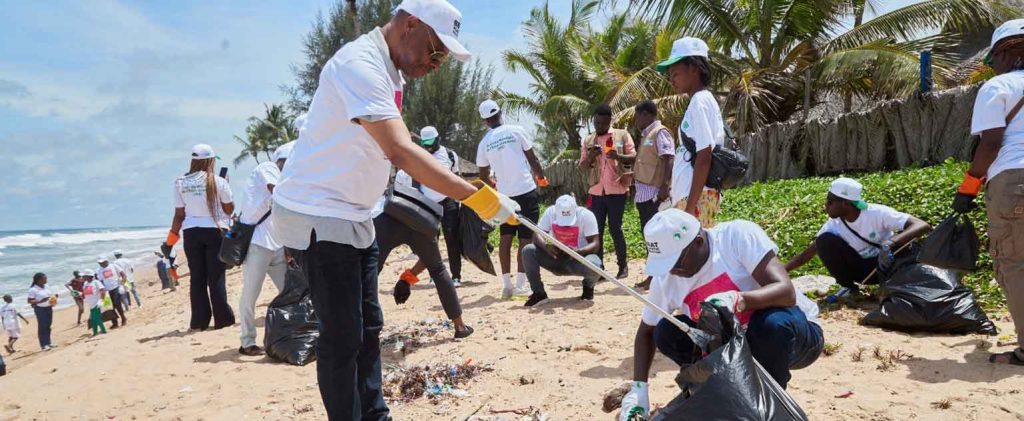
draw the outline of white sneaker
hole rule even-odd
[[[503,288],[502,291],[501,299],[504,300],[509,300],[512,298],[513,294],[513,288],[509,287],[507,288]]]
[[[521,286],[523,287],[516,287],[513,291],[513,296],[518,297],[528,297],[532,295],[532,290],[525,286]]]
[[[457,288],[462,286],[461,280],[458,278],[453,278],[452,282],[454,287],[456,287]]]

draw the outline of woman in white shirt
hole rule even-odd
[[[205,330],[209,328],[212,315],[214,330],[235,325],[235,320],[232,308],[228,303],[225,282],[225,267],[218,257],[222,239],[230,223],[229,217],[234,210],[231,189],[226,179],[215,175],[214,170],[217,157],[210,145],[200,144],[193,147],[190,171],[175,180],[175,212],[170,232],[162,248],[164,255],[169,255],[172,247],[177,242],[180,229],[184,240],[183,245],[191,275],[190,290],[191,312],[190,330]]]
[[[45,351],[53,348],[56,346],[51,344],[51,330],[53,313],[52,306],[56,304],[57,296],[46,287],[47,279],[46,275],[42,273],[36,273],[33,277],[32,284],[28,293],[28,303],[32,306],[37,320],[38,332],[38,337],[41,349]]]

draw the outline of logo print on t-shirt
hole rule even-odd
[[[580,231],[580,227],[576,226],[560,226],[552,223],[552,228],[553,236],[562,243],[572,248],[576,248],[578,245],[578,240]]]
[[[395,98],[394,98],[396,106],[401,113],[402,109],[403,97],[403,92],[400,90],[396,91],[395,92]]]
[[[740,289],[733,281],[727,273],[723,273],[711,281],[692,290],[683,300],[683,305],[688,308],[691,319],[695,320],[699,317],[700,311],[700,303],[710,296],[717,293],[731,291],[740,291]],[[746,325],[752,314],[750,311],[743,311],[735,315],[742,325]]]

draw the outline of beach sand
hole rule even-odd
[[[299,368],[263,358],[238,355],[238,327],[188,334],[188,278],[176,292],[161,292],[153,273],[138,275],[145,307],[128,312],[129,326],[91,339],[84,327],[75,327],[75,308],[57,312],[53,334],[59,349],[39,353],[34,324],[25,326],[17,355],[5,357],[9,375],[0,378],[0,420],[123,419],[239,420],[326,419],[317,387],[315,363]],[[536,311],[525,309],[520,301],[499,302],[500,284],[467,263],[460,293],[466,321],[477,330],[471,338],[455,342],[449,329],[425,336],[417,347],[409,345],[403,354],[389,344],[384,351],[386,366],[466,362],[492,368],[461,386],[469,395],[388,403],[396,420],[466,420],[471,414],[483,419],[521,419],[513,413],[496,411],[531,408],[553,420],[613,420],[615,415],[601,412],[604,394],[631,377],[633,338],[641,305],[608,282],[599,283],[595,302],[579,302],[579,278],[544,275],[552,301]],[[848,309],[825,314],[822,320],[827,343],[840,345],[838,352],[794,373],[789,390],[811,419],[850,420],[901,420],[910,419],[1003,420],[1024,419],[1024,368],[988,364],[988,351],[1009,350],[1011,346],[996,346],[1000,338],[985,336],[910,335],[857,326],[860,310]],[[444,316],[434,291],[426,282],[417,285],[409,302],[397,307],[390,294],[399,271],[412,264],[396,259],[406,254],[398,252],[382,272],[380,286],[386,322],[385,336]],[[674,364],[659,355],[654,364],[650,395],[653,405],[665,405],[676,393]],[[237,305],[241,279],[237,271],[228,276],[231,305]],[[277,289],[267,280],[256,314],[262,314]],[[884,357],[897,349],[905,356],[885,365],[873,355],[876,346]],[[1013,330],[1005,315],[992,315],[1004,334]],[[632,262],[631,273],[641,274],[640,262]],[[864,349],[861,361],[852,360],[859,346]]]

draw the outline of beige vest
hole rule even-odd
[[[657,147],[657,138],[660,132],[667,129],[659,123],[654,123],[655,125],[641,141],[638,151],[635,168],[635,177],[636,181],[647,185],[654,185],[663,180],[665,170],[659,164],[660,160]]]
[[[628,133],[624,130],[612,128],[610,131],[613,141],[616,146],[617,153],[623,154],[623,146]],[[589,186],[596,186],[600,181],[602,167],[596,159],[594,164],[590,169],[588,176],[588,180]],[[621,162],[615,161],[615,173],[620,182],[626,181],[622,185],[627,185],[631,180],[622,177],[626,170]],[[595,145],[603,149],[604,145],[595,143],[597,134],[592,133],[583,141],[583,149],[586,150]]]

